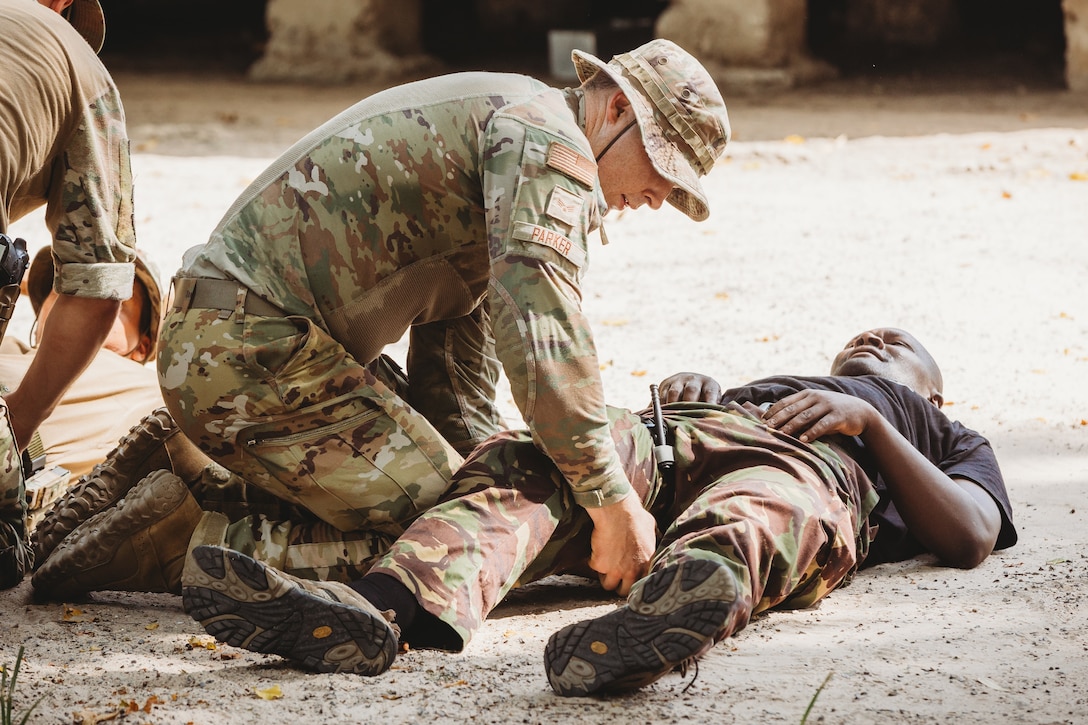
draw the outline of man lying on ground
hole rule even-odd
[[[544,653],[548,678],[558,694],[581,695],[641,687],[702,654],[766,609],[808,607],[850,578],[860,564],[904,559],[928,550],[947,565],[969,568],[1016,541],[1008,495],[987,439],[943,416],[941,372],[925,348],[906,332],[882,328],[858,335],[836,357],[830,377],[776,377],[728,391],[715,404],[686,400],[718,394],[714,381],[687,373],[665,382],[663,415],[663,426],[674,451],[674,468],[663,474],[654,461],[655,435],[642,415],[612,408],[612,431],[627,474],[662,532],[648,576],[633,585],[625,605],[606,615],[566,627],[552,636]],[[442,503],[419,517],[364,576],[347,584],[299,579],[266,563],[269,558],[289,569],[298,559],[262,548],[256,537],[243,547],[195,545],[180,577],[185,610],[221,641],[258,652],[275,653],[317,670],[378,674],[391,666],[399,643],[460,651],[511,587],[557,573],[591,574],[591,522],[554,466],[523,431],[493,436],[469,457]],[[193,527],[173,525],[183,517],[170,513],[151,522],[137,514],[165,496],[184,497],[188,490],[152,476],[139,484],[126,501],[80,526],[59,546],[34,579],[44,593],[113,588],[117,574],[113,556],[97,573],[82,566],[87,551],[118,551],[141,539],[165,550],[169,539]],[[336,572],[336,532],[324,532],[330,572]]]

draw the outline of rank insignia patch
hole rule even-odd
[[[547,207],[545,211],[546,215],[573,227],[578,224],[584,201],[582,197],[560,186],[555,186],[550,195]]]

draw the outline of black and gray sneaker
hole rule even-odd
[[[392,613],[383,613],[350,587],[336,582],[321,582],[299,579],[230,549],[214,546],[199,546],[192,551],[190,565],[186,567],[182,577],[183,609],[219,641],[256,652],[278,655],[320,672],[349,672],[362,675],[377,675],[387,670],[393,662],[398,646],[399,631],[391,621]]]
[[[545,649],[545,666],[550,684],[559,695],[582,696],[635,689],[650,684],[684,663],[708,651],[737,604],[737,586],[731,571],[720,563],[706,560],[688,559],[656,572],[636,584],[625,605],[606,615],[568,626],[552,635]]]

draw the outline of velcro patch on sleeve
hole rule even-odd
[[[562,173],[591,189],[595,186],[597,172],[596,163],[580,154],[567,146],[558,142],[551,142],[548,148],[546,160],[546,166]]]
[[[579,224],[581,212],[584,205],[584,198],[558,185],[551,191],[547,207],[545,211],[546,215],[573,227]]]
[[[569,238],[554,230],[538,225],[525,222],[515,222],[512,238],[541,245],[551,248],[573,263],[576,267],[581,268],[585,261],[585,251],[573,243]]]

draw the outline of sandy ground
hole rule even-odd
[[[903,94],[902,90],[842,85],[768,98],[741,98],[730,104],[736,133],[726,158],[706,182],[714,213],[707,223],[696,225],[670,210],[607,219],[611,245],[593,249],[584,302],[596,331],[609,400],[632,408],[645,404],[648,383],[678,370],[704,370],[731,384],[774,373],[820,374],[849,335],[875,325],[896,325],[914,331],[944,365],[948,414],[991,436],[1006,475],[1022,540],[973,571],[945,570],[926,558],[869,570],[813,610],[770,613],[709,653],[694,676],[671,675],[637,694],[602,701],[553,696],[542,671],[543,643],[561,625],[608,611],[617,602],[577,580],[555,580],[513,594],[461,655],[416,650],[399,658],[392,671],[376,679],[304,673],[278,659],[214,644],[170,596],[104,593],[72,606],[31,604],[29,583],[0,595],[7,625],[0,636],[0,662],[13,663],[20,644],[26,647],[15,710],[42,698],[32,722],[248,723],[253,722],[634,722],[799,723],[817,692],[809,723],[1088,723],[1088,558],[1088,392],[1088,243],[1088,98],[1018,88]],[[202,241],[236,194],[287,144],[367,91],[360,88],[318,89],[247,85],[228,79],[121,75],[134,143],[139,241],[169,274],[185,247]],[[14,229],[36,244],[45,243],[37,216]]]

